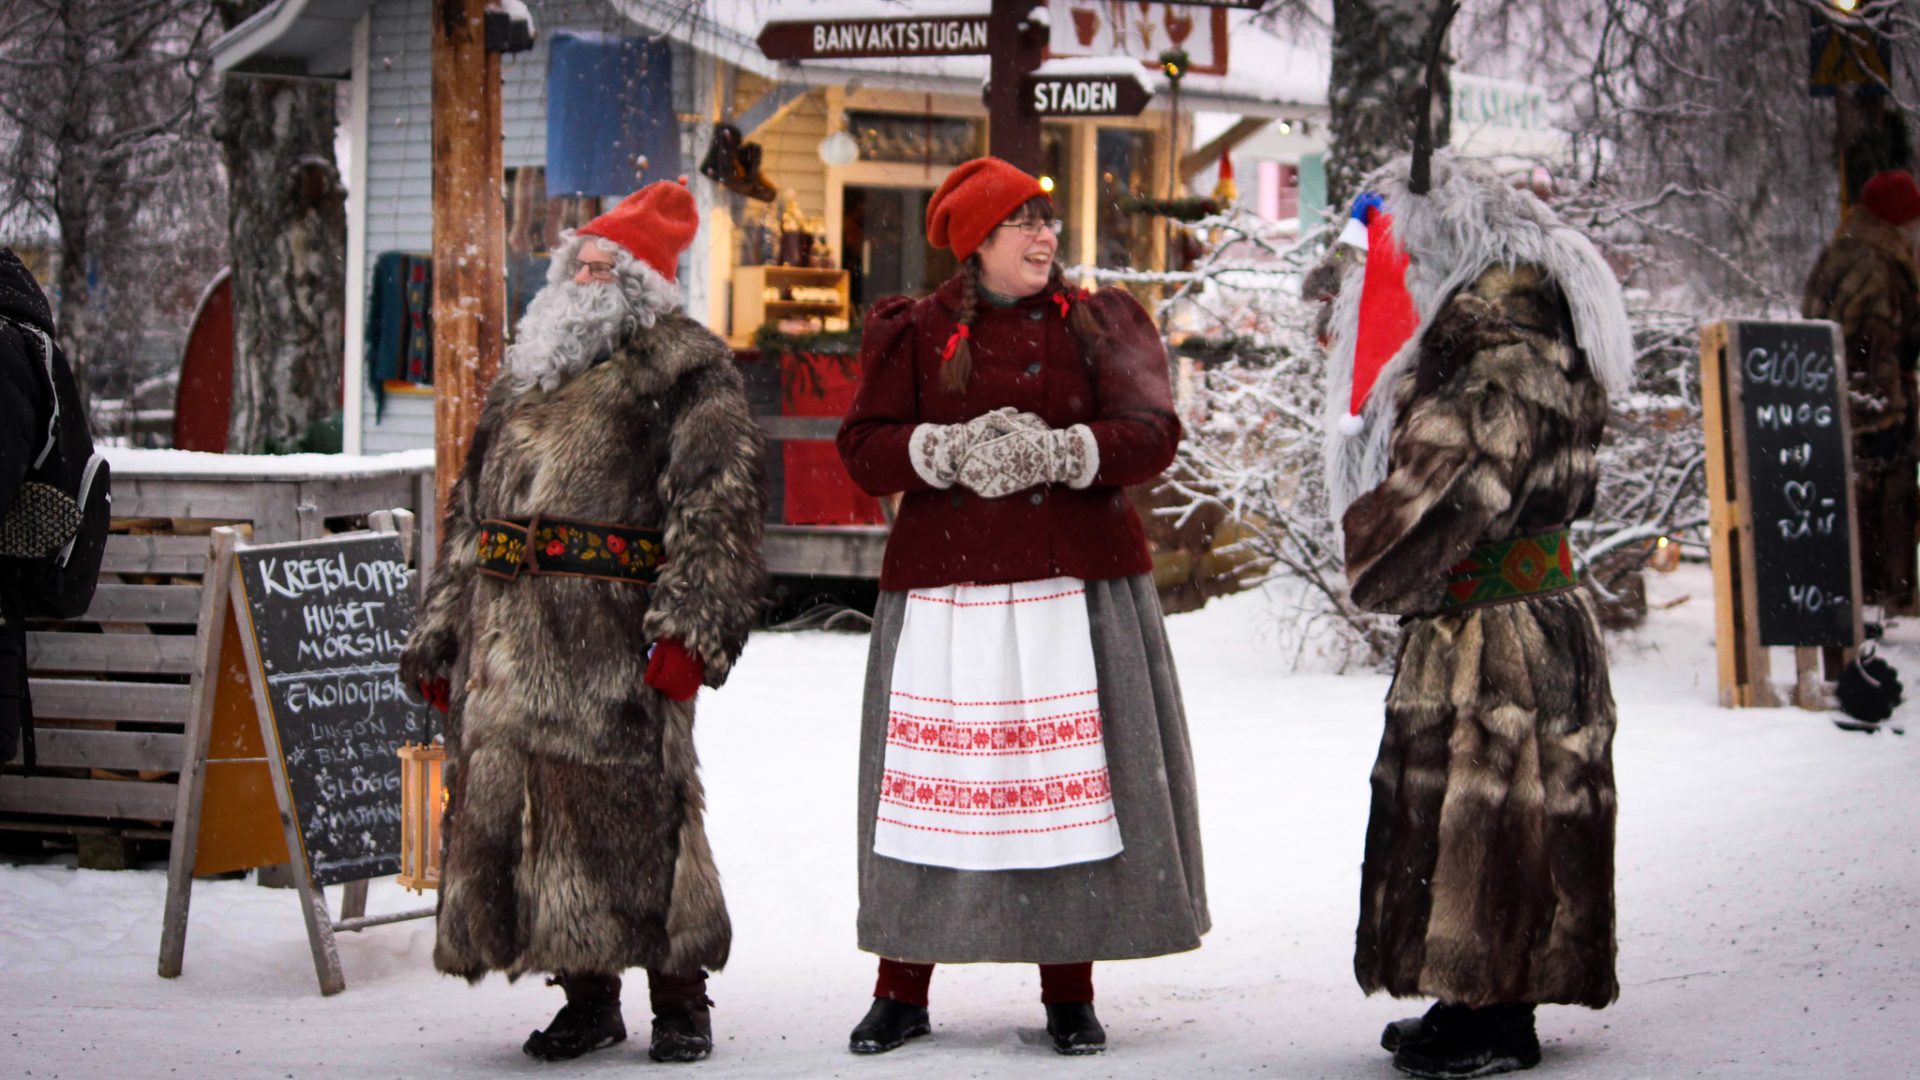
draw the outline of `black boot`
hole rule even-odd
[[[1406,1018],[1390,1022],[1383,1031],[1380,1040],[1381,1047],[1390,1052],[1398,1049],[1401,1044],[1422,1038],[1434,1031],[1450,1017],[1456,1017],[1468,1011],[1463,1006],[1452,1006],[1436,1001],[1423,1016]]]
[[[1047,1020],[1047,1031],[1057,1052],[1064,1055],[1082,1055],[1102,1052],[1106,1047],[1106,1034],[1096,1015],[1092,1002],[1064,1002],[1045,1005]]]
[[[672,976],[648,970],[650,999],[654,1015],[648,1057],[655,1062],[691,1062],[707,1058],[712,1050],[710,1008],[713,1003],[706,995],[706,973],[702,971],[690,976]]]
[[[578,975],[562,974],[548,980],[548,985],[560,985],[566,992],[567,1000],[546,1028],[532,1032],[523,1045],[523,1052],[543,1061],[568,1060],[622,1041],[627,1037],[620,1009],[621,978],[616,975],[594,974]]]
[[[1534,1029],[1533,1005],[1509,1004],[1442,1013],[1439,1023],[1424,1026],[1418,1038],[1403,1039],[1393,1057],[1393,1065],[1402,1072],[1429,1080],[1458,1080],[1532,1068],[1541,1060],[1540,1046]]]
[[[857,1054],[878,1054],[896,1049],[910,1039],[929,1034],[931,1029],[927,1007],[876,996],[868,1012],[851,1032],[849,1050]]]

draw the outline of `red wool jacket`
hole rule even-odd
[[[888,591],[962,583],[997,583],[1067,575],[1093,581],[1151,572],[1151,561],[1140,523],[1122,488],[1152,480],[1172,462],[1182,431],[1171,402],[1167,357],[1156,329],[1141,306],[1123,289],[1104,290],[1076,301],[1090,304],[1109,335],[1094,357],[1084,357],[1053,293],[1043,293],[1002,309],[982,301],[971,329],[973,368],[968,390],[957,395],[940,387],[941,353],[956,327],[961,283],[957,277],[923,300],[892,297],[876,304],[868,315],[862,346],[862,382],[838,435],[839,450],[855,483],[874,496],[905,492],[886,550],[880,584]],[[1091,428],[1099,450],[1098,470],[1090,487],[1078,491],[1061,484],[1036,486],[998,499],[986,499],[957,484],[942,491],[918,476],[909,460],[908,440],[919,423],[956,424],[1004,406],[1038,414],[1056,429],[1083,423]]]

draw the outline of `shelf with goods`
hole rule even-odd
[[[795,266],[757,265],[736,267],[733,273],[731,343],[740,348],[749,346],[756,331],[770,322],[801,320],[819,323],[811,329],[843,329],[850,318],[850,276],[847,270]]]

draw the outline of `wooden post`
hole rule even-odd
[[[304,841],[299,826],[278,732],[274,720],[250,609],[244,588],[227,588],[233,614],[241,628],[241,642],[247,661],[253,698],[270,770],[293,877],[307,931],[312,958],[322,994],[331,996],[345,989],[344,977],[334,939],[334,924],[327,907],[323,888],[314,884],[306,862]],[[229,579],[239,576],[230,570]]]
[[[437,516],[443,517],[502,352],[505,332],[503,162],[499,55],[486,51],[484,33],[485,0],[435,0],[432,24],[432,148],[434,376]]]
[[[987,93],[990,153],[1029,173],[1037,175],[1042,169],[1041,122],[1038,115],[1022,107],[1020,92],[1024,78],[1041,64],[1045,47],[1045,31],[1026,22],[1026,15],[1036,6],[1035,0],[993,0],[989,22],[988,38],[991,45],[989,88]]]
[[[187,721],[176,808],[169,852],[168,881],[158,973],[163,978],[178,978],[182,970],[189,909],[214,708],[221,667],[220,649],[238,530],[230,526],[212,530],[211,550],[203,580],[193,671],[192,702]]]
[[[1701,391],[1707,455],[1707,473],[1716,628],[1715,636],[1720,704],[1726,707],[1777,707],[1780,703],[1771,682],[1768,651],[1758,644],[1757,601],[1751,540],[1751,512],[1746,490],[1744,420],[1737,373],[1729,369],[1730,328],[1723,322],[1704,327],[1701,337]]]

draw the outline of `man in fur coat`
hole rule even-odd
[[[618,997],[624,968],[646,968],[654,1017],[649,1055],[656,1060],[698,1060],[712,1048],[705,974],[727,960],[731,929],[705,832],[692,729],[697,688],[722,684],[744,643],[763,596],[764,450],[726,344],[681,312],[675,261],[698,227],[695,202],[682,183],[649,185],[577,232],[554,253],[547,285],[531,304],[491,390],[449,510],[438,563],[402,661],[402,675],[449,711],[448,809],[435,966],[475,981],[487,972],[549,972],[568,998],[551,1024],[526,1040],[526,1053],[549,1060],[574,1057],[625,1038]]]
[[[1846,348],[1863,599],[1898,614],[1920,613],[1920,595],[1917,591],[1916,518],[1920,516],[1920,491],[1916,491],[1916,417],[1920,414],[1913,374],[1920,351],[1920,273],[1913,254],[1920,229],[1920,190],[1911,174],[1894,169],[1871,177],[1813,268],[1804,288],[1803,313],[1807,318],[1835,320],[1841,327]]]
[[[1617,283],[1595,249],[1534,197],[1443,151],[1433,157],[1430,191],[1413,193],[1405,157],[1372,175],[1354,230],[1368,245],[1364,257],[1346,253],[1313,274],[1329,351],[1329,492],[1342,521],[1352,599],[1366,610],[1401,615],[1404,629],[1376,765],[1364,858],[1354,970],[1364,991],[1439,999],[1423,1018],[1392,1024],[1381,1039],[1402,1071],[1421,1077],[1477,1076],[1535,1065],[1541,1057],[1532,1012],[1542,1002],[1604,1007],[1617,997],[1612,886],[1615,804],[1611,749],[1615,720],[1604,649],[1590,598],[1577,583],[1566,527],[1591,509],[1608,394],[1626,386],[1633,351]]]

